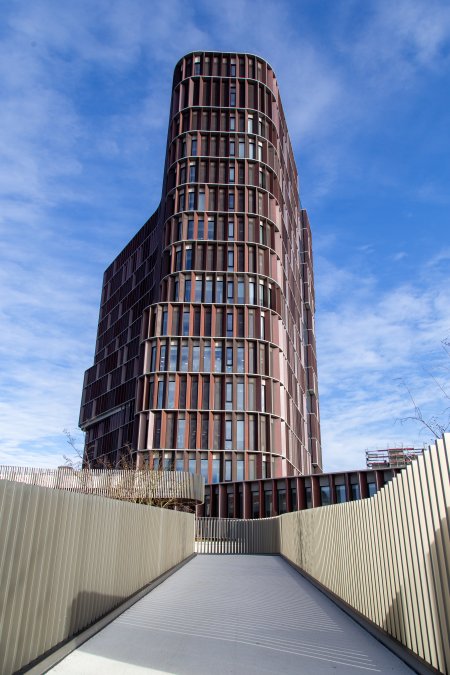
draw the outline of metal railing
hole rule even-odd
[[[397,475],[372,498],[299,511],[272,518],[253,520],[202,518],[196,520],[196,552],[204,553],[280,553],[304,572],[418,657],[441,673],[450,674],[450,433],[443,437]]]
[[[170,471],[97,469],[74,470],[70,467],[61,467],[57,469],[45,469],[9,466],[0,466],[0,479],[44,487],[129,501],[167,505],[168,502],[186,502],[193,505],[203,503],[204,499],[204,479],[201,475],[184,472]]]
[[[193,554],[194,514],[186,513],[72,492],[44,488],[0,479],[0,674],[10,675],[95,622],[159,576]]]
[[[279,523],[278,518],[257,519],[252,520],[236,519],[204,518],[196,518],[196,536],[195,549],[197,553],[212,554],[249,554],[278,553],[280,548],[279,533]]]
[[[286,514],[280,517],[280,553],[319,583],[441,673],[450,673],[450,487],[449,472],[450,434],[446,434],[395,477],[372,498],[358,501]]]
[[[249,520],[199,518],[194,526],[194,516],[77,494],[78,488],[67,492],[44,489],[11,481],[0,481],[0,624],[3,628],[0,650],[0,672],[10,673],[102,614],[159,573],[162,558],[168,566],[186,557],[193,548],[194,531],[197,553],[279,553],[349,606],[440,673],[450,673],[450,434],[446,434],[371,498],[290,513],[273,518]],[[37,475],[31,471],[21,472],[21,477]],[[190,520],[176,520],[183,516]]]

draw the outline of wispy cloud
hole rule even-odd
[[[450,247],[444,247],[431,257],[427,262],[425,267],[432,268],[436,268],[444,264],[447,266],[450,260]]]
[[[190,49],[226,48],[226,41],[247,51],[266,52],[260,36],[271,28],[276,30],[270,51],[276,59],[287,54],[275,51],[288,21],[274,5],[266,5],[255,24],[255,5],[245,2],[227,13],[225,2],[218,8],[207,5],[188,6],[179,1],[143,3],[136,0],[55,5],[43,0],[33,3],[18,2],[2,9],[4,28],[0,45],[1,127],[5,131],[0,141],[0,234],[2,246],[0,317],[2,328],[0,355],[2,368],[0,420],[2,431],[0,462],[35,463],[38,448],[41,463],[59,463],[63,449],[54,456],[55,448],[66,448],[62,428],[76,429],[83,371],[91,363],[102,269],[158,204],[161,183],[171,77],[175,61]],[[302,129],[310,127],[329,96],[323,92],[309,98],[310,114],[302,107]],[[310,50],[304,72],[313,78],[314,56]],[[243,21],[236,22],[236,8]]]
[[[404,259],[408,256],[407,252],[403,251],[399,251],[392,256],[392,260],[395,262],[398,262]]]
[[[424,434],[420,426],[412,423],[402,425],[399,421],[413,414],[413,406],[406,388],[410,389],[425,415],[441,414],[445,407],[441,391],[434,378],[443,374],[448,376],[449,358],[441,347],[441,341],[450,335],[450,291],[442,281],[442,275],[418,274],[416,281],[383,289],[380,278],[378,288],[374,288],[372,276],[366,280],[349,272],[344,276],[338,268],[335,275],[329,261],[327,266],[320,265],[317,285],[319,309],[317,319],[319,377],[322,418],[323,443],[326,467],[337,468],[345,464],[348,468],[364,465],[364,449],[368,447],[385,447],[394,441],[414,445],[429,440],[429,434]],[[331,277],[335,280],[332,296],[326,286],[324,296],[322,279]]]
[[[416,192],[417,198],[427,203],[443,205],[448,206],[450,203],[450,195],[447,186],[440,185],[435,182],[430,181],[420,186]]]
[[[383,0],[369,3],[368,21],[360,33],[360,39],[352,44],[352,54],[364,69],[379,72],[384,79],[394,78],[403,82],[414,75],[415,71],[423,69],[444,67],[445,61],[442,57],[447,57],[450,37],[450,9],[447,4],[436,0],[399,0],[394,3]]]
[[[317,262],[319,368],[326,466],[336,466],[342,455],[349,466],[361,466],[363,448],[406,436],[395,420],[408,412],[408,402],[396,378],[405,378],[424,404],[435,395],[425,370],[439,368],[439,341],[448,334],[448,293],[442,279],[449,259],[444,241],[436,241],[428,258],[411,253],[411,241],[397,241],[376,239],[385,213],[379,212],[378,193],[389,190],[408,202],[408,210],[415,214],[417,203],[445,206],[445,176],[428,173],[412,177],[401,172],[373,141],[390,129],[392,110],[400,95],[417,96],[417,110],[423,109],[426,77],[443,76],[448,65],[449,9],[446,2],[415,0],[368,2],[363,12],[358,2],[325,2],[326,16],[317,13],[317,3],[236,0],[186,3],[179,0],[124,0],[66,3],[20,1],[3,5],[0,38],[0,203],[0,323],[0,423],[2,431],[0,462],[56,465],[67,448],[62,429],[76,430],[83,372],[92,362],[102,271],[159,203],[172,73],[176,60],[193,49],[236,50],[258,53],[274,65],[300,170],[304,205],[321,211],[322,217],[313,223]],[[410,279],[384,278],[375,263],[383,246],[385,258],[413,266]],[[358,194],[366,195],[373,184],[373,218],[362,225],[352,213]],[[423,153],[433,146],[426,127],[413,149]],[[445,155],[442,133],[433,140],[435,152]],[[355,250],[369,241],[374,253]]]

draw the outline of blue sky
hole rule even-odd
[[[450,186],[450,4],[445,0],[345,0],[251,1],[105,0],[69,2],[15,0],[0,6],[0,463],[57,466],[68,449],[63,428],[76,433],[83,372],[92,364],[103,270],[156,208],[160,198],[172,72],[181,55],[195,49],[254,52],[269,60],[277,74],[300,177],[302,205],[309,211],[314,242],[320,399],[325,470],[364,467],[364,450],[396,443],[421,445],[430,438],[415,424],[398,422],[413,411],[402,380],[427,414],[442,412],[447,405],[439,386],[449,382],[450,359],[440,342],[450,336]]]

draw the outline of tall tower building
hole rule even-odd
[[[194,52],[179,60],[174,74],[162,197],[159,208],[107,269],[104,278],[94,365],[86,371],[79,426],[86,432],[85,459],[94,465],[116,466],[124,455],[135,465],[202,472],[208,483],[320,473],[321,457],[314,321],[314,291],[310,224],[298,196],[297,172],[275,75],[269,63],[251,54]]]

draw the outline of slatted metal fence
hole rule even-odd
[[[157,577],[193,553],[194,514],[185,513],[71,492],[43,488],[0,479],[0,674],[10,675],[99,619]]]
[[[204,501],[204,479],[201,475],[175,471],[125,470],[103,469],[91,469],[75,470],[70,467],[61,467],[57,469],[49,469],[7,466],[0,466],[0,479],[8,480],[27,484],[129,501],[158,502],[180,501],[198,505]]]
[[[441,673],[450,673],[450,433],[446,435],[399,474],[373,497],[369,499],[286,514],[280,517],[280,552],[341,599]]]
[[[280,553],[346,603],[440,673],[450,674],[450,434],[445,434],[443,439],[438,441],[385,486],[373,498],[289,513],[275,518],[248,520],[201,518],[196,520],[196,549],[198,553]]]
[[[439,672],[449,675],[450,664],[450,433],[445,436],[371,498],[296,512],[273,518],[254,520],[199,518],[195,525],[196,551],[203,553],[280,553],[350,606]],[[184,538],[183,552],[177,549],[177,524],[151,515],[151,511],[175,515],[165,510],[93,498],[89,495],[72,494],[0,481],[0,541],[5,542],[0,550],[0,624],[8,628],[3,630],[9,655],[14,648],[22,659],[0,663],[0,672],[11,672],[11,664],[26,663],[36,642],[48,648],[59,624],[64,627],[63,635],[67,635],[67,608],[72,601],[76,627],[84,626],[88,615],[95,618],[110,602],[115,602],[152,573],[141,574],[148,564],[160,560],[160,553],[153,557],[153,541],[164,548],[176,547],[170,561],[188,553],[189,542]],[[44,620],[47,607],[67,607],[58,619]],[[130,524],[128,508],[143,509],[133,528]],[[130,555],[135,562],[138,581],[130,584]],[[182,537],[194,535],[194,521],[191,515],[191,529],[186,530],[180,520]],[[95,504],[101,509],[113,509],[94,518]]]
[[[239,519],[196,518],[196,552],[204,554],[274,554],[279,552],[280,545],[279,538],[279,518],[273,518],[249,520]]]

